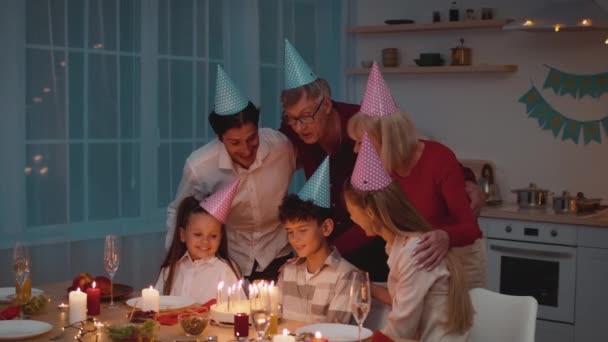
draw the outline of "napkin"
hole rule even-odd
[[[159,315],[156,318],[157,321],[163,325],[174,325],[178,323],[178,315],[185,312],[201,312],[209,308],[216,303],[216,299],[212,299],[198,307],[190,308],[186,310]]]
[[[0,320],[9,320],[14,318],[18,316],[20,311],[19,307],[17,306],[12,306],[0,312]]]
[[[372,337],[372,342],[394,342],[392,339],[384,334],[379,330],[375,331]]]

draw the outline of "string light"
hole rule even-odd
[[[557,25],[554,26],[554,30],[555,32],[559,32],[561,27],[558,23]]]
[[[607,45],[608,45],[608,39],[607,37],[604,43]]]
[[[581,22],[582,25],[584,26],[588,26],[592,25],[592,20],[590,19],[583,19]]]
[[[531,20],[526,20],[523,24],[523,26],[533,26],[534,24],[535,23]]]

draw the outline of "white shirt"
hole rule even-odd
[[[237,277],[227,263],[215,257],[205,260],[199,260],[193,261],[190,257],[187,251],[182,258],[177,262],[172,289],[170,295],[190,297],[201,303],[205,303],[210,300],[216,298],[218,285],[220,281],[224,282],[226,288],[234,284],[239,283]],[[169,271],[169,266],[161,270],[157,283],[155,288],[162,294]],[[241,290],[241,298],[246,298],[242,288]]]
[[[287,192],[290,181],[296,166],[296,153],[290,141],[280,132],[267,128],[260,128],[259,133],[259,145],[254,163],[246,170],[233,162],[226,150],[223,143],[216,139],[193,152],[186,161],[181,181],[174,201],[169,205],[167,221],[168,230],[165,246],[169,248],[173,235],[176,210],[183,198],[193,195],[198,199],[204,198],[233,181],[236,177],[240,177],[241,181],[226,222],[229,255],[232,260],[236,262],[244,275],[250,275],[256,259],[261,269],[265,269],[271,261],[278,257],[287,255],[290,251],[290,247],[285,230],[278,217],[278,208]]]

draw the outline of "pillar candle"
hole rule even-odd
[[[94,281],[91,287],[86,290],[87,298],[87,311],[89,315],[99,315],[100,313],[100,298],[101,292],[99,288],[96,288],[96,282]]]
[[[86,320],[87,316],[87,294],[83,292],[79,288],[75,291],[71,291],[69,294],[69,323],[73,324],[77,322]]]
[[[283,334],[281,335],[276,335],[272,338],[272,342],[294,342],[296,341],[294,336],[290,336],[289,334],[289,330],[285,329],[283,329]]]
[[[159,292],[151,286],[147,289],[142,289],[142,311],[151,311],[160,312],[160,299]]]
[[[237,337],[248,337],[249,331],[249,317],[247,313],[238,313],[234,315],[234,335]]]

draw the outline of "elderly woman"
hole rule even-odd
[[[444,259],[450,247],[461,259],[467,273],[469,288],[486,286],[486,260],[485,249],[481,239],[482,235],[476,218],[470,207],[465,187],[462,168],[452,151],[447,147],[437,142],[418,138],[415,125],[408,115],[397,108],[376,64],[372,69],[360,112],[354,115],[348,123],[348,135],[356,141],[354,149],[358,152],[363,133],[367,131],[372,144],[379,154],[386,170],[401,187],[413,205],[426,221],[435,229],[422,235],[420,244],[412,251],[417,260],[426,260],[418,266],[432,269]],[[378,105],[378,94],[384,94],[385,103]]]

